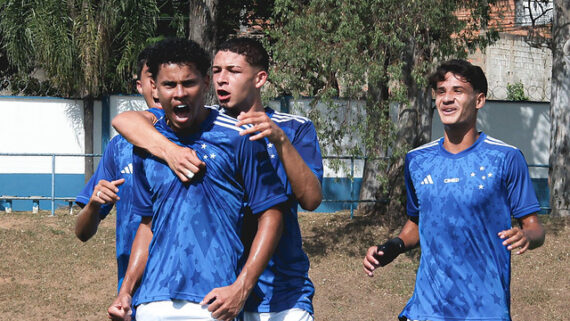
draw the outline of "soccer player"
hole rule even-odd
[[[140,216],[132,215],[131,191],[133,186],[132,177],[132,161],[133,145],[120,135],[115,135],[108,144],[99,163],[97,170],[77,197],[76,202],[82,209],[79,213],[76,221],[75,230],[76,236],[84,243],[96,234],[100,221],[106,217],[116,202],[116,250],[118,283],[117,292],[121,286],[129,260],[130,253],[135,234],[140,222]],[[137,90],[143,97],[149,109],[149,113],[156,113],[160,106],[157,100],[152,96],[151,75],[148,69],[147,61],[152,53],[153,48],[149,46],[139,53],[137,60]],[[134,309],[132,315],[134,319]]]
[[[420,244],[422,252],[413,295],[399,316],[400,320],[510,320],[510,266],[511,251],[522,254],[543,244],[545,232],[536,215],[540,208],[531,183],[526,162],[521,151],[476,129],[477,111],[484,107],[487,91],[487,81],[482,69],[464,60],[451,60],[440,65],[429,79],[438,112],[445,129],[444,137],[410,151],[405,159],[405,179],[407,191],[407,211],[409,218],[398,236],[381,245],[369,247],[363,262],[365,273],[371,277],[378,267],[387,265],[401,253]],[[520,227],[511,225],[511,215],[518,220]]]
[[[203,105],[203,95],[209,84],[208,70],[210,65],[208,54],[193,41],[180,39],[171,39],[158,43],[149,64],[153,79],[153,87],[165,112],[165,117],[159,117],[155,127],[160,133],[175,143],[194,149],[201,160],[207,164],[207,170],[187,183],[180,181],[167,164],[139,148],[134,148],[133,165],[135,183],[133,212],[143,217],[135,239],[128,269],[119,294],[108,311],[111,318],[128,319],[131,295],[140,279],[140,287],[134,300],[138,320],[168,320],[180,318],[200,320],[230,320],[236,316],[266,265],[278,242],[283,228],[282,213],[278,206],[287,201],[283,187],[273,169],[263,143],[250,140],[238,133],[245,128],[234,126],[236,120]],[[244,249],[239,239],[244,200],[248,204],[257,221],[258,230],[248,258],[238,276],[237,262]]]
[[[315,210],[322,201],[321,185],[323,174],[322,159],[315,128],[308,118],[277,112],[268,107],[264,108],[261,98],[261,89],[267,80],[268,75],[269,57],[262,45],[253,39],[245,38],[237,38],[226,41],[219,46],[213,62],[213,76],[214,86],[223,112],[239,119],[237,126],[247,125],[251,126],[240,134],[244,135],[253,134],[250,139],[264,141],[273,166],[286,189],[289,200],[284,218],[285,227],[280,241],[274,254],[245,306],[245,320],[272,320],[276,321],[313,320],[313,303],[314,287],[308,276],[309,260],[302,248],[302,241],[297,215],[298,205],[307,210]],[[149,149],[152,145],[167,148],[170,143],[165,138],[155,135],[149,118],[144,121],[139,112],[118,115],[113,122],[118,131],[124,133],[126,137],[136,145]],[[247,250],[255,233],[255,220],[250,224],[247,214],[242,238]],[[165,158],[169,164],[178,164],[178,168],[172,169],[181,174],[192,168],[190,163],[178,162]],[[158,155],[167,153],[163,151],[157,151]],[[176,158],[183,159],[183,155]],[[186,152],[179,148],[181,153]]]
[[[100,221],[105,218],[117,201],[116,236],[116,251],[118,271],[118,283],[120,288],[128,263],[132,242],[140,221],[140,217],[131,214],[130,191],[132,187],[132,146],[122,136],[117,135],[108,144],[96,171],[82,191],[76,198],[76,203],[82,208],[77,217],[75,228],[76,237],[85,242],[96,234]],[[150,85],[150,74],[146,63],[152,52],[152,47],[147,47],[139,55],[137,61],[137,90],[144,98],[151,112],[156,112],[158,105],[154,102]],[[122,200],[118,203],[120,196]]]
[[[226,113],[238,118],[237,126],[252,125],[242,135],[253,134],[251,140],[264,140],[273,165],[287,191],[289,198],[285,219],[285,228],[280,242],[268,266],[259,279],[258,285],[246,303],[244,317],[245,321],[262,320],[285,321],[304,320],[308,321],[313,319],[312,299],[314,294],[314,287],[308,276],[309,260],[302,248],[302,240],[297,215],[298,205],[307,210],[315,210],[322,201],[321,185],[323,174],[322,159],[316,131],[312,122],[307,118],[274,111],[262,105],[261,90],[268,77],[269,57],[266,51],[260,43],[251,38],[236,38],[228,40],[220,45],[215,56],[212,69],[214,85],[220,105]],[[247,223],[243,238],[248,245],[247,237],[254,234],[247,231]]]

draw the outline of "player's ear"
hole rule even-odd
[[[136,86],[138,93],[142,95],[142,93],[143,95],[142,84],[141,80],[137,80],[136,82]]]
[[[264,70],[260,70],[256,73],[255,80],[255,87],[257,88],[261,88],[266,82],[268,78],[268,72]]]
[[[484,93],[478,93],[476,97],[476,107],[477,109],[481,109],[485,104],[486,100],[486,97]]]
[[[156,83],[154,79],[155,78],[151,78],[150,80],[152,92],[152,97],[156,99],[158,99],[158,95]]]

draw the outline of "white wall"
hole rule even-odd
[[[0,153],[64,153],[68,154],[84,152],[84,135],[82,127],[83,111],[82,102],[78,100],[72,100],[52,98],[38,98],[0,97],[0,114],[3,121],[0,127]],[[0,157],[0,173],[51,173],[52,162],[50,157]],[[84,173],[84,162],[82,157],[57,157],[56,162],[56,173]],[[100,103],[95,103],[95,111],[100,110]],[[100,138],[100,127],[98,132]]]
[[[2,96],[0,100],[0,114],[2,121],[0,128],[0,153],[31,153],[84,154],[83,110],[83,102],[79,100],[39,97],[22,97]],[[52,163],[51,157],[34,157],[0,156],[0,173],[51,173]],[[144,98],[137,96],[111,96],[110,103],[110,116],[111,120],[117,113],[127,110],[141,110],[145,108]],[[69,157],[57,156],[56,161],[56,173],[75,174],[84,174],[84,162],[83,157]],[[94,106],[94,154],[102,153],[102,107],[100,101],[95,101]],[[116,136],[117,132],[111,129],[110,137]]]
[[[84,154],[82,122],[83,118],[82,101],[47,98],[0,97],[0,113],[2,121],[0,128],[0,153],[51,153]],[[485,107],[479,112],[478,127],[489,135],[521,149],[529,164],[548,164],[550,133],[549,103],[543,103],[488,101]],[[51,157],[11,157],[1,156],[0,161],[0,173],[51,173]],[[127,110],[142,110],[146,108],[141,96],[110,96],[110,120],[118,113]],[[84,173],[84,163],[82,157],[57,157],[56,162],[56,172],[79,174]],[[101,102],[96,102],[94,108],[94,153],[101,153],[102,123]],[[309,98],[291,102],[291,113],[305,115],[308,108]],[[435,112],[432,129],[432,139],[443,136],[443,126]],[[336,172],[325,166],[325,177],[345,177],[349,172],[342,171]],[[357,101],[350,104],[352,117],[357,117],[358,112],[363,110]],[[547,177],[547,169],[537,169],[532,171],[534,177]],[[362,160],[355,162],[355,178],[362,175]],[[329,149],[321,143],[322,155],[331,155]],[[348,146],[358,143],[356,138],[344,143]],[[279,102],[274,101],[269,104],[279,111]],[[340,102],[342,108],[349,108],[347,102]],[[345,170],[350,170],[350,161],[347,160]],[[111,129],[111,137],[115,135],[115,131]],[[319,112],[327,112],[324,108]]]

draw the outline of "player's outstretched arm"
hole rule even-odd
[[[238,117],[239,122],[235,126],[240,126],[248,124],[252,124],[253,126],[241,132],[240,136],[251,134],[250,140],[258,140],[266,137],[273,144],[277,151],[280,159],[283,165],[295,196],[302,208],[309,211],[315,210],[320,204],[322,200],[322,191],[320,182],[316,176],[307,165],[286,135],[283,130],[270,119],[265,112],[252,112],[246,113],[241,113]]]
[[[504,240],[503,245],[507,246],[508,250],[518,249],[516,254],[522,254],[528,250],[534,249],[543,245],[545,238],[545,232],[543,227],[539,221],[537,214],[530,214],[519,219],[520,227],[514,227],[508,230],[505,230],[498,233],[499,237]]]
[[[127,111],[119,114],[113,119],[112,124],[115,129],[133,145],[143,148],[155,156],[166,161],[169,166],[182,182],[188,182],[195,174],[200,172],[205,167],[205,163],[198,158],[194,150],[176,145],[156,130],[153,125],[157,121],[153,113],[146,111]]]
[[[218,320],[227,321],[233,320],[242,309],[246,300],[266,266],[274,252],[281,237],[283,226],[282,210],[278,207],[273,207],[258,215],[258,229],[252,244],[249,256],[242,270],[233,284],[229,286],[214,289],[206,295],[200,304],[209,304],[208,310],[212,313],[212,317]]]
[[[140,224],[134,239],[129,262],[123,282],[116,298],[107,310],[109,319],[114,320],[128,321],[131,320],[131,305],[132,295],[137,287],[145,268],[148,257],[148,249],[153,235],[151,229],[152,217],[143,217]]]
[[[414,248],[419,244],[419,231],[417,219],[409,218],[398,237],[392,239],[381,245],[373,246],[368,249],[363,262],[364,271],[368,276],[373,277],[375,273],[373,273],[376,268],[384,266],[390,263],[399,255],[407,250]]]
[[[77,218],[75,228],[75,234],[81,241],[85,242],[91,238],[97,232],[100,221],[99,209],[100,210],[102,204],[109,204],[117,202],[119,198],[117,194],[119,190],[118,187],[124,183],[124,178],[110,182],[105,180],[100,180],[93,190],[93,192],[88,203],[80,211]]]

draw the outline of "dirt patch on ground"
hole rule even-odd
[[[116,269],[114,249],[114,215],[103,221],[96,236],[87,243],[82,243],[72,234],[75,217],[62,212],[51,218],[48,212],[37,214],[24,213],[0,214],[0,320],[106,320],[106,309],[114,297],[116,289]],[[417,250],[400,257],[373,278],[366,277],[361,268],[362,257],[368,247],[398,233],[377,225],[375,218],[356,216],[351,220],[348,212],[331,214],[300,213],[300,222],[306,250],[311,260],[310,276],[316,287],[314,302],[317,320],[394,320],[412,294],[419,255]],[[548,232],[545,246],[521,256],[513,256],[512,291],[512,316],[514,321],[565,320],[568,314],[570,274],[570,246],[569,219],[552,219],[540,216]]]

